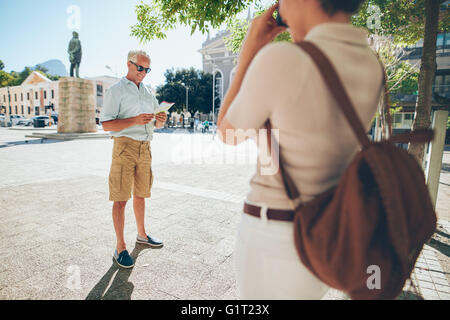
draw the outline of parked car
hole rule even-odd
[[[24,118],[19,120],[17,124],[18,125],[29,126],[33,125],[33,118],[36,118],[34,117],[32,118]]]
[[[45,126],[49,126],[50,118],[49,116],[43,115],[41,116],[36,116],[31,119],[33,119],[33,123],[34,125],[34,120],[44,120],[45,122]],[[53,118],[52,121],[53,123]]]
[[[20,115],[12,115],[10,116],[12,124],[13,125],[17,125],[20,120],[24,119],[24,117]]]

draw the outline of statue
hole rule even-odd
[[[79,66],[81,62],[82,51],[81,47],[81,43],[79,39],[78,38],[78,33],[74,31],[73,34],[73,38],[70,40],[68,50],[69,56],[69,60],[71,64],[70,69],[70,77],[74,77],[74,67],[76,72],[76,77],[79,78]]]

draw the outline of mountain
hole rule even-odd
[[[42,63],[37,64],[36,67],[39,66],[46,68],[48,70],[47,73],[51,75],[64,76],[68,76],[68,73],[65,66],[61,61],[56,59],[52,59]]]

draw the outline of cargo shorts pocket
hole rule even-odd
[[[121,191],[122,187],[122,183],[123,165],[115,165],[111,167],[111,169],[109,177],[109,188],[111,193],[118,193]]]
[[[152,169],[150,167],[150,182],[149,186],[150,190],[151,190],[153,183],[154,177]]]
[[[120,157],[120,155],[124,152],[127,145],[126,142],[115,142],[114,148],[113,149],[113,153],[112,157],[115,158]]]

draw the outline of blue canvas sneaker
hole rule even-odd
[[[116,248],[113,256],[118,265],[124,268],[131,268],[135,265],[134,264],[132,257],[129,254],[127,250],[122,251],[119,255]]]
[[[141,237],[138,234],[137,237],[136,242],[139,243],[145,244],[149,246],[154,248],[158,248],[163,246],[163,242],[160,240],[154,237],[152,237],[148,235],[146,239]]]

